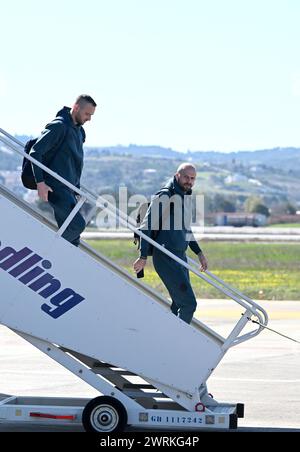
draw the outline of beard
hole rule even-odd
[[[179,182],[181,181],[178,181],[178,183],[181,189],[185,192],[189,191],[190,189],[191,191],[192,185],[190,184],[183,184]]]
[[[81,117],[80,114],[77,113],[75,116],[75,120],[77,125],[81,126],[85,123],[84,122]]]

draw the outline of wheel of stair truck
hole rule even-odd
[[[87,432],[123,432],[127,424],[127,411],[120,401],[112,397],[106,396],[100,396],[88,402],[83,411],[82,416],[82,422],[84,427]]]

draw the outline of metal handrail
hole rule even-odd
[[[92,204],[100,208],[105,208],[113,215],[118,218],[121,224],[125,226],[172,259],[196,275],[245,308],[248,315],[253,315],[260,319],[260,324],[267,325],[268,317],[263,308],[250,299],[231,287],[211,273],[206,273],[216,281],[209,279],[204,273],[201,273],[191,265],[178,257],[164,247],[153,240],[136,227],[132,219],[101,196],[97,196],[89,190],[76,187],[69,182],[29,155],[15,146],[11,141],[23,149],[25,145],[0,127],[0,133],[9,139],[0,136],[0,140],[11,149],[20,155],[26,158],[76,193]],[[234,345],[250,338],[258,334],[263,330],[263,326],[260,325],[255,331],[251,332],[246,335],[232,339],[232,344]],[[243,324],[245,319],[241,319],[238,323],[237,328],[239,329],[239,323]],[[264,319],[258,312],[258,310],[263,313]],[[65,223],[69,220],[69,215]]]
[[[268,315],[267,313],[260,305],[253,301],[253,300],[237,289],[233,287],[223,280],[215,275],[211,272],[207,270],[206,270],[205,274],[207,275],[218,283],[222,285],[230,291],[241,298],[241,299],[245,301],[262,313],[264,318],[265,318],[264,322],[268,322]],[[199,262],[196,261],[189,257],[187,257],[188,263],[189,261],[191,265],[199,266]],[[243,303],[242,305],[247,308],[247,305]]]
[[[269,318],[267,312],[262,307],[240,291],[230,285],[215,275],[211,271],[206,270],[205,274],[218,283],[216,284],[212,281],[207,280],[207,282],[217,288],[220,288],[219,284],[224,285],[223,293],[225,294],[235,301],[237,301],[234,296],[240,297],[239,304],[244,307],[248,310],[250,308],[251,313],[255,315],[259,320],[260,328],[252,331],[243,336],[241,336],[235,341],[235,345],[238,343],[243,342],[248,336],[251,337],[260,333],[268,323]],[[189,257],[187,257],[188,262],[192,265],[198,267],[199,263]],[[245,313],[241,315],[246,315]]]

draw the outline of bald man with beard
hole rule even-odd
[[[153,198],[142,223],[140,230],[150,238],[154,239],[159,244],[187,263],[186,251],[189,246],[198,257],[201,271],[207,271],[208,263],[193,234],[190,227],[192,205],[191,200],[192,188],[195,184],[197,172],[195,166],[188,163],[182,163],[173,178]],[[157,248],[153,247],[153,263],[154,267],[167,289],[172,299],[171,312],[189,324],[197,307],[196,298],[190,283],[189,271]],[[140,256],[133,264],[134,269],[137,274],[144,269],[147,263],[147,258],[150,253],[151,246],[147,240],[141,239],[140,250]]]

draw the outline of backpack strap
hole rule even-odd
[[[171,187],[165,186],[167,187],[163,187],[154,195],[168,194],[170,197],[174,195],[175,193],[175,191],[173,187]]]
[[[64,117],[58,117],[54,119],[54,120],[47,124],[45,128],[46,128],[51,124],[55,124],[59,123],[63,124],[63,129],[64,131],[62,137],[60,141],[55,147],[55,154],[60,147],[63,143],[65,139],[67,131],[67,126],[63,118]],[[52,161],[52,160],[53,159],[49,160]]]

